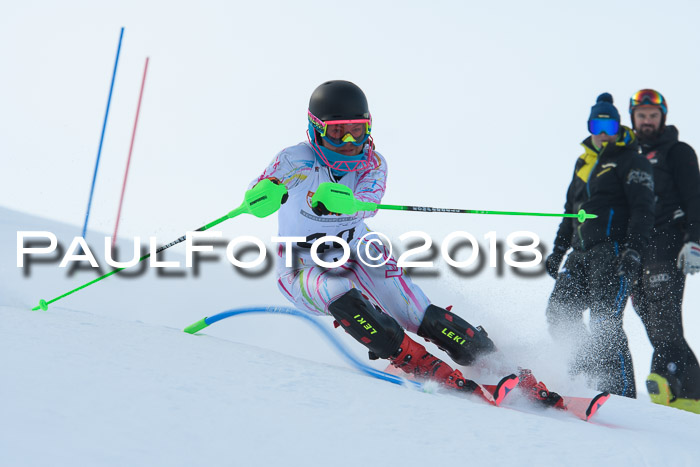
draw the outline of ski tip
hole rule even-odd
[[[493,394],[495,405],[500,405],[500,404],[510,392],[512,390],[518,385],[519,381],[519,377],[514,374],[506,376],[499,381]]]
[[[586,420],[589,420],[600,408],[610,397],[610,393],[606,391],[599,394],[592,399],[590,404],[586,411]]]

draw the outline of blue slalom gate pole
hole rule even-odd
[[[119,59],[122,42],[124,31],[124,26],[121,29],[117,52],[113,72],[106,109],[97,155],[96,161],[87,208],[84,224],[82,231],[82,237],[85,238],[91,207],[99,164],[104,138],[108,117],[114,85]]]

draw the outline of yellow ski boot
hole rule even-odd
[[[657,404],[664,405],[687,411],[694,413],[700,414],[700,400],[693,399],[677,398],[673,395],[668,382],[666,378],[656,373],[651,373],[648,377],[646,382],[648,391],[652,402]]]

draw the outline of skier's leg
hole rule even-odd
[[[424,318],[418,331],[418,335],[427,338],[443,350],[457,363],[461,365],[471,365],[477,357],[495,351],[496,347],[483,328],[473,326],[463,319],[450,311],[434,305],[429,305],[425,313]]]
[[[623,328],[623,315],[629,292],[629,283],[627,279],[616,275],[616,252],[614,246],[606,243],[595,247],[588,253],[591,301],[591,317],[590,321],[591,337],[585,356],[588,360],[589,374],[597,380],[599,390],[636,399],[636,391],[632,361],[627,338]]]
[[[371,284],[374,297],[384,310],[393,317],[406,329],[428,339],[446,352],[459,365],[470,365],[479,355],[496,350],[495,346],[482,328],[473,326],[463,319],[450,311],[431,304],[421,289],[396,265],[396,261],[390,256],[387,249],[374,243],[367,244],[372,257],[381,259],[383,266],[371,268],[356,260],[349,261],[360,282]]]
[[[374,303],[380,306],[384,312],[396,319],[403,328],[410,332],[416,333],[422,321],[426,309],[430,305],[430,301],[420,288],[407,276],[402,268],[398,267],[396,260],[391,255],[387,248],[372,242],[360,243],[359,249],[366,252],[380,264],[375,267],[371,267],[353,253],[345,266],[350,270],[355,282],[361,285],[364,294]]]
[[[313,314],[324,315],[331,315],[328,309],[331,302],[353,288],[358,287],[365,294],[371,294],[350,270],[342,268],[330,269],[314,266],[306,267],[289,271],[278,278],[278,287],[285,297],[298,308]]]
[[[586,271],[582,260],[584,253],[573,250],[567,259],[556,280],[554,288],[549,298],[546,310],[546,317],[550,334],[555,341],[572,349],[573,353],[588,339],[588,332],[583,321],[583,311],[588,308],[589,300]]]
[[[449,365],[427,352],[424,346],[414,341],[407,335],[396,320],[371,304],[357,289],[352,289],[330,303],[328,310],[349,335],[367,347],[372,355],[377,358],[389,359],[396,366],[405,372],[421,377],[437,381],[448,386],[467,390],[472,392],[478,388],[474,383],[464,378],[459,370],[453,370]]]
[[[695,355],[684,337],[682,318],[682,305],[685,277],[675,266],[675,261],[664,264],[651,264],[646,268],[642,284],[643,290],[642,299],[637,301],[637,311],[644,325],[654,350],[651,367],[651,373],[655,373],[666,379],[674,396],[683,398],[700,399],[700,366]]]
[[[568,354],[569,373],[573,375],[586,374],[590,373],[588,367],[589,360],[584,354],[586,344],[590,339],[590,334],[583,320],[583,312],[588,308],[590,303],[587,272],[584,264],[585,252],[573,251],[569,255],[563,267],[556,280],[554,288],[549,298],[546,310],[546,317],[550,334],[555,342]]]
[[[379,358],[386,358],[405,372],[434,380],[451,387],[475,389],[475,385],[464,378],[459,370],[453,370],[449,365],[428,353],[425,347],[411,339],[396,320],[376,307],[363,295],[373,293],[365,285],[367,280],[360,280],[360,276],[350,268],[332,270],[316,267],[297,270],[281,276],[278,281],[279,288],[287,298],[299,308],[317,314],[332,315],[336,320],[350,335],[368,348],[372,356]]]

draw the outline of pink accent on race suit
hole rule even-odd
[[[270,168],[270,172],[273,173],[276,171],[280,164],[280,160],[276,158],[271,167]],[[268,178],[267,171],[266,169],[258,178],[258,182],[262,181],[263,179]]]
[[[379,301],[372,293],[369,289],[363,282],[359,275],[357,274],[355,270],[344,265],[340,267],[349,271],[354,275],[356,279],[356,283],[360,286],[367,296],[369,296],[374,303],[375,304],[380,305]],[[349,263],[353,260],[348,260]]]
[[[354,270],[354,267],[358,267],[363,273],[369,281],[370,285],[374,286],[375,284],[371,276],[363,266],[363,264],[357,261],[352,259],[348,259],[347,263],[353,264],[354,265],[352,271],[354,273],[358,280],[360,280],[359,276],[357,274]]]
[[[309,278],[314,268],[312,267],[313,268],[309,268],[306,275],[306,278],[305,285],[308,298],[314,296],[309,287],[309,282],[308,278]],[[321,298],[322,302],[323,302],[322,296]],[[324,305],[328,305],[326,304],[324,303]],[[304,284],[301,285],[304,286]]]
[[[280,286],[287,294],[288,295],[293,299],[294,299],[294,297],[287,289],[284,285],[281,279],[282,278],[278,279],[278,282]]]
[[[406,292],[406,293],[413,302],[417,308],[421,308],[420,301],[416,298],[411,289],[406,283],[403,278],[404,277],[399,277],[399,281],[402,286]]]
[[[323,275],[328,273],[331,270],[327,269],[317,276],[316,287],[317,292],[320,299],[324,306],[324,310],[328,312],[328,307],[329,305],[336,297],[327,302],[322,298],[324,297],[320,294],[322,289],[320,283]]]

